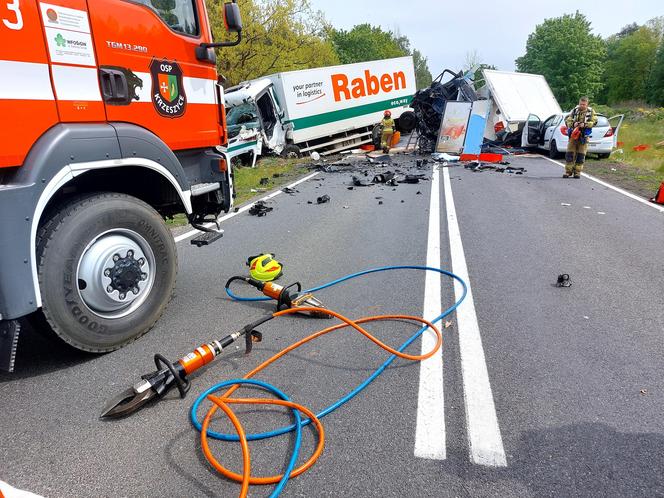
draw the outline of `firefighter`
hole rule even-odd
[[[381,123],[382,129],[381,142],[381,146],[384,153],[389,153],[390,148],[393,136],[394,135],[395,123],[391,116],[391,111],[387,110],[384,113],[384,117]]]
[[[565,121],[568,131],[569,138],[566,155],[566,161],[564,178],[568,178],[571,176],[578,179],[582,171],[585,160],[588,147],[588,140],[593,128],[597,122],[597,116],[594,110],[588,105],[589,101],[588,97],[583,97],[579,100],[579,104],[570,112]]]

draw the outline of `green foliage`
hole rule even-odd
[[[413,56],[416,80],[418,89],[427,87],[431,84],[432,76],[428,66],[428,59],[417,49],[411,50],[410,41],[406,36],[366,24],[355,25],[350,31],[332,29],[328,30],[328,36],[342,64],[346,64],[399,57],[409,55]]]
[[[607,88],[606,101],[611,104],[631,100],[645,100],[651,77],[661,34],[653,24],[639,27],[624,36],[615,35],[607,40],[607,48],[609,55],[605,68],[604,80]]]
[[[484,69],[493,70],[499,69],[494,65],[481,63],[475,72],[473,78],[475,84],[476,90],[484,86],[484,78],[482,72]]]
[[[652,69],[648,82],[646,90],[646,98],[649,103],[660,106],[664,106],[664,40],[660,44]]]
[[[414,63],[416,80],[417,84],[417,89],[422,89],[430,86],[433,78],[428,66],[428,59],[422,55],[422,54],[419,50],[415,49],[412,53]]]
[[[409,44],[408,40],[401,37],[397,38],[392,32],[384,31],[379,27],[375,27],[368,24],[355,25],[350,31],[330,29],[329,37],[342,64],[346,64],[391,58],[400,57],[408,54]]]
[[[557,99],[564,108],[568,109],[577,103],[579,97],[583,95],[596,96],[602,88],[603,65],[606,57],[605,43],[600,36],[591,34],[591,24],[583,14],[577,12],[573,15],[566,15],[557,18],[547,19],[535,28],[535,32],[530,34],[526,46],[526,53],[515,61],[518,71],[544,75]]]
[[[243,41],[237,47],[225,48],[218,52],[218,69],[228,80],[227,86],[251,79],[278,72],[304,69],[338,64],[339,60],[330,42],[326,39],[325,34],[329,28],[321,12],[313,10],[308,0],[238,0],[243,20]],[[230,39],[225,30],[222,13],[223,0],[206,0],[213,33],[215,40]]]

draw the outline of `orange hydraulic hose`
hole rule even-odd
[[[311,419],[318,432],[318,443],[315,450],[309,459],[291,473],[290,477],[298,476],[310,468],[321,455],[324,445],[324,430],[322,424],[313,412],[305,407],[296,403],[278,399],[253,398],[231,399],[230,397],[240,386],[239,384],[231,387],[219,397],[211,394],[206,396],[213,404],[205,416],[201,431],[201,442],[204,455],[210,464],[223,475],[229,479],[241,483],[240,498],[246,498],[250,484],[276,484],[283,478],[283,474],[267,477],[252,477],[250,473],[250,455],[246,434],[239,420],[227,404],[252,404],[279,405],[298,410]],[[412,361],[421,361],[433,356],[442,347],[442,335],[438,328],[424,318],[406,315],[379,315],[352,320],[334,311],[322,308],[304,307],[300,308],[291,308],[272,314],[275,318],[302,312],[310,312],[325,313],[337,318],[343,322],[314,333],[292,344],[265,361],[245,375],[242,379],[249,379],[286,354],[315,339],[330,332],[348,327],[352,327],[384,350],[395,356]],[[412,355],[400,352],[385,344],[361,327],[363,323],[387,320],[407,320],[425,324],[436,334],[436,342],[431,351],[421,355]],[[243,469],[242,474],[232,472],[219,463],[209,448],[207,432],[212,418],[218,408],[228,416],[238,435],[242,447]]]

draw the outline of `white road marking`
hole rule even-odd
[[[585,173],[581,173],[581,177],[582,176],[599,184],[617,192],[641,203],[645,205],[655,209],[661,212],[664,212],[664,207],[648,201],[636,195],[610,184],[591,175]],[[564,168],[564,164],[561,163],[545,156],[539,156],[560,166]]]
[[[442,348],[438,353],[430,358],[420,362],[420,372],[414,453],[416,457],[429,459],[442,460],[446,459],[446,435],[444,411],[443,372]],[[426,266],[437,268],[441,268],[440,241],[440,190],[439,171],[434,169],[431,181],[431,196],[429,214],[429,224]],[[441,274],[436,272],[426,272],[423,317],[430,320],[442,314],[441,281]],[[431,330],[427,330],[422,336],[421,347],[422,354],[431,351],[435,344],[435,335]]]
[[[443,168],[444,190],[446,205],[452,267],[452,271],[467,283],[467,298],[456,310],[465,404],[466,420],[470,450],[470,458],[473,463],[489,466],[507,466],[506,458],[494,403],[471,287],[453,197],[448,167]],[[455,281],[455,294],[457,300],[461,297],[463,290],[461,285]]]
[[[239,214],[249,210],[256,202],[241,207],[237,212],[233,212],[226,215],[219,219],[220,223],[232,218]],[[200,233],[200,231],[195,229],[175,237],[175,242],[177,243],[190,238]],[[293,188],[319,174],[315,172],[310,174],[287,186],[289,188]],[[259,200],[265,201],[269,200],[282,193],[282,189],[287,187],[282,187]],[[210,228],[214,226],[214,224],[210,223],[205,225]]]

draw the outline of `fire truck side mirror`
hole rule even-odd
[[[223,11],[225,25],[228,32],[236,33],[240,33],[243,27],[242,22],[240,10],[238,5],[234,2],[229,2],[224,4],[224,13]]]

